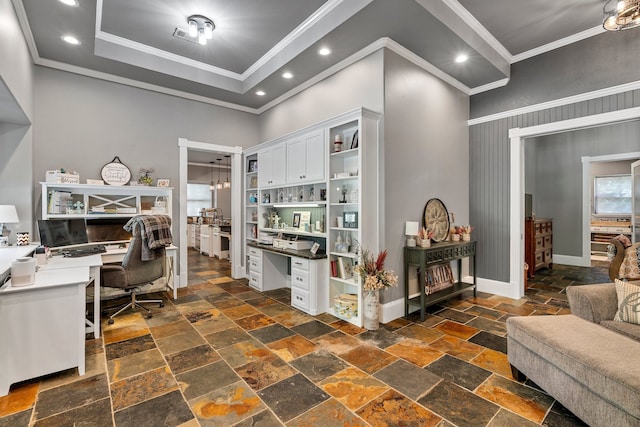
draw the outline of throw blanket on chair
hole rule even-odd
[[[138,229],[142,240],[142,255],[141,259],[144,261],[152,260],[164,256],[164,247],[172,244],[171,223],[171,218],[167,215],[139,215],[132,218],[122,227],[136,236]]]

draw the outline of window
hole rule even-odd
[[[630,215],[632,204],[632,193],[631,189],[632,185],[631,175],[616,175],[612,176],[603,176],[595,177],[594,197],[595,201],[594,206],[594,213],[603,215],[612,214],[625,214]]]
[[[212,208],[212,192],[209,188],[209,184],[191,184],[187,183],[187,216],[198,216],[201,209],[206,208]]]

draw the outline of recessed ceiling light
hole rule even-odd
[[[325,47],[319,49],[318,54],[324,56],[331,54],[331,50],[329,48]]]
[[[64,42],[74,45],[80,45],[81,43],[77,38],[71,35],[65,35],[61,37]]]
[[[256,95],[261,96],[263,96],[267,94],[264,91],[260,90],[259,89],[256,93]]]
[[[293,74],[290,72],[284,72],[282,75],[282,77],[286,79],[290,79],[293,78]]]
[[[74,7],[78,7],[79,5],[78,1],[76,0],[58,0],[62,3],[68,6]]]
[[[458,63],[463,63],[467,61],[468,59],[468,55],[464,54],[460,54],[455,58],[455,62]]]

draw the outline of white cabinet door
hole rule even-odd
[[[305,177],[305,181],[320,181],[325,180],[325,158],[327,154],[325,148],[325,143],[324,136],[322,131],[319,131],[305,136],[306,158],[305,157],[306,170],[304,174]]]
[[[287,183],[294,184],[301,182],[305,180],[306,166],[306,141],[302,138],[287,141]]]
[[[297,184],[307,182],[320,181],[325,179],[325,144],[322,131],[317,131],[287,142],[287,184]]]
[[[285,184],[286,180],[286,143],[282,143],[258,152],[258,178],[260,187],[271,187]]]
[[[272,170],[271,177],[272,181],[271,185],[276,186],[284,185],[286,182],[286,144],[282,143],[272,148]]]

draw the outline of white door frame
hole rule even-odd
[[[640,242],[640,188],[638,176],[637,171],[640,167],[640,160],[631,164],[632,184],[632,220],[631,224],[632,228],[632,243],[636,243]]]
[[[180,251],[180,287],[186,287],[188,283],[188,267],[187,256],[188,250],[186,242],[187,216],[187,193],[188,171],[188,151],[192,150],[227,154],[231,155],[231,216],[232,220],[230,249],[231,253],[231,276],[235,279],[244,277],[241,253],[242,238],[241,234],[242,212],[241,206],[242,200],[241,194],[242,188],[241,176],[242,166],[242,147],[237,146],[233,147],[203,142],[191,141],[185,138],[178,138],[179,154],[179,229],[182,234],[181,242],[185,240],[183,247]]]
[[[510,276],[508,297],[516,298],[524,297],[524,276],[523,272],[524,256],[524,140],[528,138],[600,126],[627,121],[640,119],[640,107],[627,109],[577,118],[524,128],[515,128],[509,129],[510,147],[510,239],[509,243],[510,259]]]

